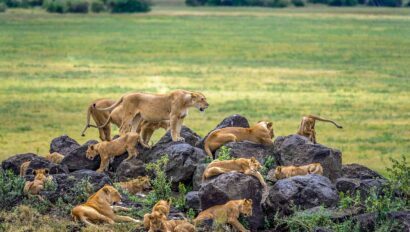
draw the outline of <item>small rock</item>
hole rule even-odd
[[[135,158],[132,159],[127,161],[125,161],[121,162],[116,170],[116,177],[117,175],[119,181],[125,181],[136,178],[137,177],[146,175],[145,169],[145,165],[142,161]]]
[[[188,192],[185,197],[186,205],[186,207],[187,209],[191,208],[197,211],[201,210],[200,209],[200,203],[199,192],[197,191],[190,191],[192,192]]]
[[[383,176],[376,172],[362,165],[358,164],[348,164],[342,166],[342,177],[347,178],[362,179],[360,180],[367,179],[385,179]]]

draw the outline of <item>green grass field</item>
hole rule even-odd
[[[273,120],[276,136],[295,133],[303,114],[316,114],[334,119],[345,127],[342,131],[329,124],[317,123],[318,142],[342,150],[344,163],[357,162],[383,172],[389,157],[410,156],[410,9],[364,8],[334,8],[320,7],[277,9],[249,8],[190,8],[178,4],[155,6],[149,14],[113,15],[109,14],[67,15],[49,14],[39,10],[10,10],[0,14],[0,160],[17,153],[31,152],[48,153],[50,139],[65,133],[81,142],[98,138],[98,131],[90,129],[86,137],[79,136],[85,122],[85,109],[93,99],[104,97],[119,98],[124,92],[135,91],[162,93],[175,89],[200,90],[209,98],[210,107],[204,115],[193,109],[184,123],[203,136],[225,117],[237,113],[247,117],[251,123],[264,119]],[[157,140],[164,132],[159,131],[153,139]]]

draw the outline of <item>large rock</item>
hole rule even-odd
[[[142,176],[146,174],[145,169],[145,165],[142,161],[135,158],[133,158],[133,159],[121,162],[117,169],[116,170],[116,175],[119,181],[126,181],[130,179],[133,179],[139,176]]]
[[[372,192],[370,191],[375,191],[380,194],[382,191],[383,187],[387,184],[387,180],[383,179],[365,179],[363,180],[351,178],[338,178],[336,181],[335,186],[336,184],[336,189],[340,192],[348,193],[352,195],[354,195],[358,192],[359,192],[362,199],[364,200]]]
[[[312,175],[301,176],[297,176],[277,181],[270,189],[267,198],[263,204],[266,212],[270,214],[278,212],[286,215],[292,213],[292,204],[303,209],[308,209],[316,206],[323,205],[327,207],[335,206],[339,199],[336,189],[329,179],[321,175],[311,174]]]
[[[168,144],[159,144],[155,145],[153,149],[144,154],[143,160],[145,163],[154,162],[160,159],[164,154],[168,155],[169,159],[168,163],[165,168],[166,175],[170,178],[173,185],[175,187],[181,182],[188,184],[192,184],[192,179],[197,166],[205,161],[206,155],[204,151],[198,148],[192,146],[186,143],[176,142],[172,142]]]
[[[97,144],[98,142],[94,140],[89,141],[77,148],[73,150],[67,154],[60,164],[65,165],[68,167],[69,171],[74,171],[86,169],[93,170],[95,170],[99,168],[101,160],[99,156],[97,156],[92,160],[88,159],[86,156],[86,152],[88,148],[88,146],[93,144]]]
[[[60,196],[64,200],[68,198],[73,198],[77,194],[85,194],[82,192],[80,193],[79,191],[84,191],[84,189],[79,189],[79,184],[83,180],[89,180],[87,181],[93,185],[89,186],[82,186],[89,192],[92,193],[100,189],[106,184],[112,185],[112,181],[106,174],[102,173],[98,173],[94,171],[88,170],[81,170],[66,174],[60,174],[52,175],[54,181],[57,185],[56,191],[44,191],[40,194],[45,197],[52,202],[56,202]],[[93,189],[88,189],[90,186]]]
[[[360,180],[369,179],[385,179],[383,176],[376,172],[362,165],[358,164],[347,164],[342,166],[342,177],[347,178],[362,179]]]
[[[215,130],[227,127],[238,127],[249,128],[249,124],[247,119],[240,115],[237,114],[226,117],[225,119],[224,119],[212,130],[202,139],[197,142],[196,146],[203,149],[204,147],[204,142],[209,135],[209,134]]]
[[[255,231],[263,225],[264,221],[264,216],[261,205],[262,195],[263,188],[257,178],[240,173],[230,172],[217,176],[202,184],[198,194],[199,194],[201,211],[214,206],[224,204],[230,200],[247,199],[252,199],[253,203],[253,215],[248,218],[249,224],[252,231]]]
[[[334,181],[342,175],[342,165],[341,152],[338,150],[326,147],[320,144],[314,144],[306,138],[302,136],[296,135],[290,135],[285,137],[279,136],[274,142],[274,147],[276,160],[279,165],[285,165],[283,166],[294,165],[298,166],[318,162],[323,166],[324,176],[328,177],[330,180]]]
[[[193,190],[196,191],[200,189],[202,182],[202,177],[203,173],[205,170],[208,164],[209,163],[200,163],[202,164],[198,164],[196,169],[194,173],[193,180]]]
[[[186,207],[187,209],[191,208],[197,211],[201,210],[200,209],[200,203],[199,192],[197,191],[190,191],[192,192],[188,192],[185,197]]]
[[[20,171],[20,168],[21,164],[27,161],[32,161],[34,158],[39,157],[35,154],[31,153],[26,153],[24,154],[19,154],[12,156],[7,159],[3,161],[1,165],[2,169],[7,170],[11,170],[13,171],[15,175],[19,175]]]
[[[49,161],[43,157],[35,157],[30,163],[27,169],[25,174],[30,174],[34,171],[32,170],[43,168],[48,168],[50,174],[56,174],[67,173],[69,172],[68,168],[64,165],[56,164]]]
[[[75,140],[66,135],[63,135],[53,139],[50,144],[50,153],[57,152],[65,156],[75,149],[79,148],[80,146]]]
[[[186,140],[183,142],[190,144],[191,146],[195,146],[196,143],[201,140],[201,137],[189,128],[185,126],[182,126],[181,130],[181,134],[180,135]],[[172,139],[171,134],[169,129],[164,136],[159,140],[155,146],[159,145],[168,144],[172,142],[173,142]]]
[[[230,148],[230,155],[235,158],[249,158],[254,157],[263,165],[265,161],[268,156],[273,156],[274,154],[274,149],[273,144],[271,145],[267,145],[259,144],[247,141],[243,141],[245,142],[232,142],[225,144],[226,148]],[[219,157],[220,153],[220,149],[218,149],[215,153],[215,157]]]

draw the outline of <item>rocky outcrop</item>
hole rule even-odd
[[[266,213],[270,214],[278,212],[286,215],[292,213],[292,205],[293,205],[302,209],[307,209],[322,205],[328,207],[335,206],[339,199],[336,189],[329,179],[321,175],[311,174],[312,175],[301,176],[297,176],[277,181],[270,189],[267,198],[263,204]]]
[[[21,164],[27,161],[30,161],[38,157],[36,154],[32,153],[26,153],[22,154],[18,154],[10,157],[2,162],[1,166],[3,170],[11,170],[15,173],[13,174],[19,175],[20,171],[20,168]]]
[[[45,168],[49,169],[49,173],[52,174],[56,174],[67,173],[69,172],[67,167],[64,165],[63,165],[52,163],[46,159],[42,157],[35,157],[30,163],[27,169],[26,174],[30,174],[36,169]]]
[[[224,204],[230,200],[247,199],[252,199],[253,203],[253,215],[248,218],[249,225],[252,231],[255,231],[263,225],[264,216],[261,205],[263,188],[257,178],[240,173],[230,172],[231,173],[226,173],[213,178],[203,183],[199,191],[200,205],[201,209],[204,210],[212,206]]]
[[[385,179],[383,176],[376,172],[362,165],[358,164],[347,164],[342,166],[342,177],[346,178],[361,179],[361,180],[366,179]]]
[[[57,152],[65,156],[75,149],[79,148],[81,146],[75,140],[66,135],[63,135],[53,139],[50,144],[50,154],[54,152]]]
[[[192,146],[195,146],[196,143],[201,140],[201,137],[189,128],[185,126],[182,126],[181,130],[181,134],[180,135],[186,140],[183,142],[187,143]],[[171,134],[169,129],[164,136],[159,140],[155,146],[159,145],[168,144],[172,142],[173,142],[172,139]]]
[[[249,158],[254,157],[263,165],[267,157],[272,156],[273,158],[274,150],[273,144],[271,145],[267,145],[259,144],[247,141],[242,141],[244,142],[232,142],[225,144],[225,147],[229,148],[231,157],[238,158]],[[219,148],[215,153],[215,158],[219,157],[220,152]]]
[[[306,138],[302,136],[296,135],[291,135],[284,137],[278,137],[274,142],[274,149],[276,160],[279,165],[294,165],[298,166],[318,162],[323,166],[324,176],[328,177],[332,181],[334,181],[342,175],[342,162],[341,157],[342,155],[340,151],[335,149],[329,148],[320,144],[314,144]]]

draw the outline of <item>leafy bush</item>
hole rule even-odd
[[[91,11],[95,13],[99,13],[105,11],[106,11],[106,7],[104,3],[102,1],[96,0],[91,2]]]
[[[320,4],[328,4],[329,2],[329,0],[307,0],[311,3]]]
[[[231,148],[225,147],[227,146],[222,146],[220,149],[218,156],[217,160],[218,159],[220,161],[226,160],[230,160],[233,159],[230,154]]]
[[[369,0],[367,4],[367,5],[372,6],[378,6],[395,7],[401,7],[403,3],[402,0]]]
[[[269,0],[266,5],[269,7],[279,8],[283,8],[289,6],[290,4],[290,0]]]
[[[5,12],[7,9],[7,5],[5,3],[1,2],[0,3],[0,13],[3,12]]]
[[[112,13],[126,13],[143,12],[147,12],[151,10],[150,6],[152,5],[150,0],[111,0],[109,3],[110,8]]]
[[[152,190],[148,196],[152,204],[155,204],[157,201],[162,200],[166,200],[171,199],[171,182],[168,180],[166,175],[164,171],[165,167],[168,162],[169,159],[168,159],[167,155],[163,155],[157,162],[153,163],[149,163],[146,167],[147,172],[153,171],[155,174],[155,178],[151,180],[151,185],[153,190]]]
[[[305,2],[302,0],[292,0],[292,4],[297,7],[301,7],[305,6]]]
[[[23,191],[25,183],[25,179],[19,176],[14,174],[13,171],[9,170],[6,171],[2,169],[0,169],[0,205],[4,208],[9,208],[13,206],[19,202],[23,197]]]
[[[187,190],[184,184],[180,182],[178,186],[178,196],[172,201],[176,208],[180,210],[185,210],[185,196],[188,191]]]
[[[68,12],[75,13],[88,13],[89,9],[89,2],[86,0],[69,0],[67,4],[68,6]]]
[[[68,10],[68,6],[67,1],[63,0],[49,0],[51,1],[46,1],[43,3],[43,7],[49,12],[54,13],[66,13]]]
[[[208,1],[206,0],[185,0],[185,4],[189,6],[201,6],[206,5],[204,4]]]
[[[275,160],[274,156],[269,156],[267,157],[266,157],[265,161],[261,169],[261,174],[263,175],[267,175],[269,171],[269,170],[273,168],[275,164]]]
[[[330,0],[329,3],[330,6],[354,6],[358,4],[358,1],[356,0]]]

